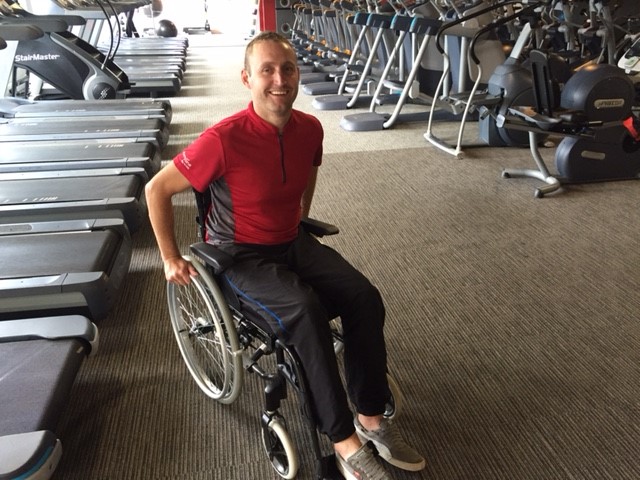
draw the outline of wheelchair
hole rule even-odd
[[[182,356],[191,375],[201,390],[209,397],[223,404],[233,403],[240,394],[245,373],[255,373],[265,382],[264,393],[265,405],[261,417],[261,428],[263,448],[277,474],[284,479],[294,479],[300,466],[297,451],[288,431],[284,417],[279,412],[281,401],[287,397],[287,384],[297,395],[300,410],[307,424],[316,464],[316,479],[342,479],[337,469],[334,454],[324,455],[316,422],[313,417],[306,377],[295,350],[281,342],[259,315],[244,306],[222,277],[224,270],[233,263],[232,257],[215,246],[202,241],[191,245],[192,256],[186,256],[198,273],[186,287],[168,282],[167,292],[172,328]],[[398,385],[388,373],[388,380],[391,393],[384,415],[388,418],[395,418],[401,408],[402,398]],[[195,192],[198,211],[197,221],[199,238],[205,239],[205,220],[211,201],[208,193]],[[337,227],[314,219],[303,219],[302,227],[314,236],[321,237],[338,233]],[[331,320],[334,349],[338,355],[342,348],[341,326],[338,318]],[[260,360],[269,355],[275,355],[275,367],[265,368]]]

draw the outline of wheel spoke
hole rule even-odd
[[[223,403],[230,403],[237,398],[242,382],[242,364],[237,353],[239,346],[232,315],[228,310],[226,300],[208,272],[197,262],[192,262],[198,273],[187,286],[168,285],[169,304],[172,324],[180,350],[190,372],[202,390],[211,397]]]

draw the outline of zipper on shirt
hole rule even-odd
[[[286,173],[284,155],[283,134],[279,132],[278,136],[280,149],[281,158],[280,159],[281,163],[282,179],[282,184],[286,183]]]

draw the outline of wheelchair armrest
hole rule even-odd
[[[300,223],[305,231],[315,236],[319,237],[338,234],[339,230],[337,226],[331,224],[307,217],[302,218]]]
[[[214,274],[220,274],[227,268],[234,263],[233,257],[225,252],[221,250],[214,245],[204,242],[198,242],[190,246],[191,251],[213,269]]]
[[[233,257],[227,253],[218,248],[214,245],[204,242],[199,242],[191,245],[190,248],[194,255],[202,260],[213,269],[214,274],[220,274],[234,263]],[[339,228],[331,224],[314,219],[308,218],[303,218],[300,222],[305,231],[318,237],[329,235],[334,235],[339,233]]]

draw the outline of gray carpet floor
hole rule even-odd
[[[464,159],[456,159],[432,147],[422,138],[427,124],[402,124],[385,132],[347,133],[337,125],[344,112],[314,111],[310,97],[300,94],[297,107],[317,115],[326,129],[325,155],[312,214],[340,226],[341,234],[326,240],[366,273],[383,293],[388,313],[386,332],[391,370],[404,391],[404,409],[398,421],[407,437],[429,460],[424,472],[410,474],[391,468],[393,479],[527,480],[640,479],[640,207],[640,183],[633,181],[570,186],[544,199],[533,199],[536,180],[500,178],[503,167],[533,165],[528,149],[468,148]],[[60,480],[226,479],[253,480],[277,478],[263,452],[260,437],[261,382],[250,376],[237,403],[220,406],[197,390],[181,359],[170,328],[161,263],[148,225],[134,236],[135,249],[129,275],[115,311],[100,324],[101,350],[83,365],[60,429],[65,454],[54,478]],[[164,157],[170,159],[208,125],[245,106],[250,99],[240,80],[242,41],[209,36],[193,38],[184,90],[172,101],[175,111],[171,140]],[[301,480],[313,478],[307,438],[293,399],[282,409],[302,456]],[[185,253],[195,237],[193,198],[186,194],[176,198],[177,226]],[[453,135],[455,124],[437,125],[444,137]],[[553,148],[543,152],[552,164]]]

